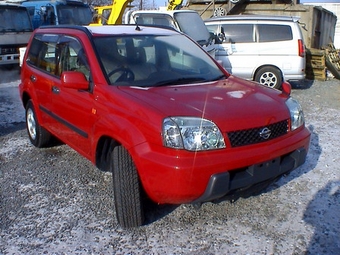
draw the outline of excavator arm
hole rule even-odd
[[[118,24],[122,24],[122,19],[124,12],[127,7],[133,7],[129,5],[134,0],[113,0],[113,1],[112,5],[104,6],[99,6],[94,8],[96,13],[94,16],[94,21],[89,25],[94,26],[107,25]]]
[[[176,10],[180,9],[182,4],[183,0],[169,0],[169,2],[167,6],[167,10],[169,11],[172,10]]]

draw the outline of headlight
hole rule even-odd
[[[190,117],[172,117],[164,119],[163,124],[163,142],[166,147],[174,148],[179,149],[185,149],[191,151],[198,151],[225,148],[225,144],[224,139],[218,127],[212,122],[208,120],[200,118]]]
[[[289,98],[286,102],[286,104],[290,112],[291,122],[291,130],[294,130],[298,128],[302,125],[304,124],[304,116],[302,108],[300,104],[295,100],[291,98]]]

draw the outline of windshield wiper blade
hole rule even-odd
[[[212,81],[222,80],[227,78],[226,75],[222,74],[224,75],[221,75],[211,80]]]
[[[207,81],[206,79],[198,77],[192,78],[192,77],[190,78],[179,78],[167,80],[161,81],[154,84],[153,87],[156,87],[170,85],[187,84],[200,82],[204,82]]]

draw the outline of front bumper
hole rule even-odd
[[[217,150],[198,152],[191,152],[183,150],[176,150],[147,143],[143,143],[133,148],[130,152],[135,163],[144,189],[149,198],[155,202],[161,204],[175,204],[198,203],[204,201],[211,201],[232,193],[238,189],[245,189],[255,183],[260,183],[264,180],[273,179],[279,175],[291,171],[305,162],[310,140],[310,131],[306,128],[302,128],[284,137],[274,139],[265,143],[261,143],[253,145]],[[265,171],[264,175],[261,171]]]
[[[211,176],[206,189],[202,196],[192,202],[195,203],[199,203],[217,200],[226,196],[231,193],[235,194],[239,191],[244,191],[245,188],[249,188],[257,184],[270,180],[274,180],[278,177],[295,169],[303,164],[306,160],[307,152],[304,148],[300,148],[286,155],[258,164],[247,167],[242,169],[215,174]]]

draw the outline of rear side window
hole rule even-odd
[[[67,71],[78,71],[84,73],[85,77],[89,80],[90,71],[89,66],[85,52],[82,46],[78,40],[74,38],[69,36],[49,35],[45,35],[37,34],[34,38],[30,47],[27,60],[29,64],[30,64],[41,70],[56,76],[60,76],[62,72]]]
[[[226,42],[239,43],[246,43],[255,42],[254,34],[253,29],[253,25],[251,24],[222,24],[221,31],[221,33],[225,35],[225,40]]]
[[[27,62],[42,70],[52,74],[55,74],[57,66],[56,48],[58,36],[54,35],[42,36],[44,35],[36,35],[33,40],[31,46],[29,50]]]
[[[292,40],[293,38],[291,27],[288,25],[279,25],[263,24],[259,24],[261,25],[257,25],[259,38],[258,41],[261,42],[266,42],[285,41]]]

